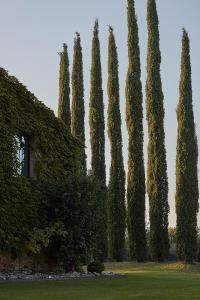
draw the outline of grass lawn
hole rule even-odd
[[[75,280],[39,282],[0,283],[0,300],[98,300],[126,300],[137,299],[141,300],[145,299],[160,300],[164,299],[168,300],[181,299],[181,300],[200,299],[200,265],[186,266],[178,263],[168,264],[157,264],[149,263],[143,264],[123,263],[107,264],[107,270],[112,270],[116,272],[126,273],[128,277],[121,279],[115,279],[79,280]]]

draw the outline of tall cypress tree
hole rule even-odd
[[[121,120],[120,107],[119,87],[118,66],[118,58],[117,49],[114,36],[112,27],[109,27],[109,34],[108,57],[108,78],[107,89],[109,102],[108,105],[108,133],[110,141],[111,149],[111,160],[110,175],[108,193],[108,207],[109,229],[109,244],[110,256],[117,261],[121,261],[123,257],[125,245],[125,214],[126,216],[125,207],[125,174],[123,161],[122,148]]]
[[[71,126],[71,122],[70,105],[70,83],[69,64],[68,53],[66,44],[63,44],[63,52],[60,53],[60,68],[59,87],[59,94],[58,113],[58,117],[63,120],[63,121],[67,126],[67,127],[70,131]]]
[[[197,139],[195,131],[192,95],[191,70],[189,38],[187,32],[183,29],[182,47],[181,70],[181,74],[179,90],[180,95],[177,112],[178,126],[177,148],[176,167],[176,201],[177,223],[177,254],[180,260],[183,260],[187,262],[191,262],[196,258],[197,244],[197,223],[198,201],[199,196],[198,183],[198,171],[197,167],[198,157],[198,152]]]
[[[147,13],[148,37],[147,75],[146,90],[146,99],[147,115],[149,140],[148,145],[148,176],[147,185],[150,209],[150,244],[152,257],[156,260],[160,261],[167,257],[169,249],[168,230],[168,215],[169,211],[168,198],[168,187],[167,168],[165,143],[164,120],[164,100],[160,72],[161,56],[159,44],[159,24],[155,0],[148,0]]]
[[[101,62],[100,53],[99,30],[98,20],[96,19],[93,33],[92,50],[92,57],[91,76],[90,99],[90,117],[89,115],[90,131],[91,153],[92,155],[91,160],[92,172],[94,176],[100,181],[104,183],[106,182],[105,156],[105,132],[104,109],[103,99],[102,80]]]
[[[92,45],[92,55],[91,76],[90,99],[90,109],[89,116],[90,132],[91,154],[91,158],[92,174],[96,181],[101,184],[101,192],[98,196],[99,206],[99,210],[96,217],[98,226],[96,237],[96,249],[100,252],[96,254],[96,258],[103,260],[107,255],[107,212],[106,189],[106,179],[105,156],[105,131],[104,108],[103,99],[102,80],[101,61],[100,52],[99,31],[99,27],[98,22],[96,19],[94,27]]]
[[[141,80],[140,53],[137,21],[135,13],[135,7],[134,0],[128,0],[128,69],[126,83],[126,122],[129,136],[128,151],[128,174],[127,191],[128,213],[128,230],[129,238],[130,256],[132,260],[143,261],[145,257],[146,243],[145,220],[145,177],[143,151],[143,126],[142,87]]]
[[[84,99],[84,93],[83,72],[83,68],[82,51],[80,34],[76,32],[76,36],[74,40],[74,55],[73,59],[72,82],[72,123],[71,125],[72,135],[79,139],[83,145],[85,147],[85,131],[84,120],[85,116]],[[86,158],[85,149],[84,147],[81,157],[81,161],[82,173],[86,175]]]

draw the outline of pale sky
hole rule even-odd
[[[99,18],[103,84],[105,109],[105,118],[107,118],[107,68],[108,24],[112,25],[114,29],[119,55],[120,84],[123,143],[124,160],[127,171],[127,133],[125,121],[125,83],[127,68],[127,33],[126,0],[4,0],[0,0],[0,66],[8,70],[10,74],[16,76],[32,92],[57,114],[59,66],[59,58],[58,54],[62,49],[62,44],[66,42],[69,48],[70,69],[72,65],[73,45],[74,34],[77,30],[81,34],[83,50],[86,118],[86,133],[88,164],[90,169],[90,152],[88,118],[90,77],[91,55],[91,43],[93,27],[95,18]],[[191,53],[194,107],[198,138],[200,142],[200,80],[199,76],[200,68],[200,0],[157,0],[157,5],[160,23],[160,41],[162,58],[161,71],[166,112],[165,121],[166,143],[168,167],[170,215],[169,220],[171,226],[175,225],[176,218],[175,213],[175,166],[177,125],[176,116],[176,109],[178,100],[180,68],[181,40],[182,28],[184,26],[189,33],[191,41]],[[146,76],[146,58],[147,40],[146,17],[146,0],[136,0],[136,11],[138,18],[141,53],[142,81],[144,91]],[[106,129],[106,152],[107,176],[109,175],[110,155]],[[144,150],[146,161],[147,135],[146,117],[144,120],[144,127],[145,137]],[[145,93],[144,95],[144,113],[145,111]]]

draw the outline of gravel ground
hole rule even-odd
[[[80,273],[76,272],[66,273],[55,273],[57,274],[51,273],[34,273],[31,271],[22,271],[20,272],[17,271],[13,272],[0,272],[0,282],[11,281],[30,281],[51,280],[55,280],[76,279],[86,279],[107,278],[120,278],[126,276],[121,274],[116,274],[112,272],[103,272],[102,274],[92,273]]]

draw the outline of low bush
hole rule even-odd
[[[92,262],[87,266],[87,271],[90,273],[96,273],[101,274],[105,269],[105,267],[103,263],[96,261]]]

